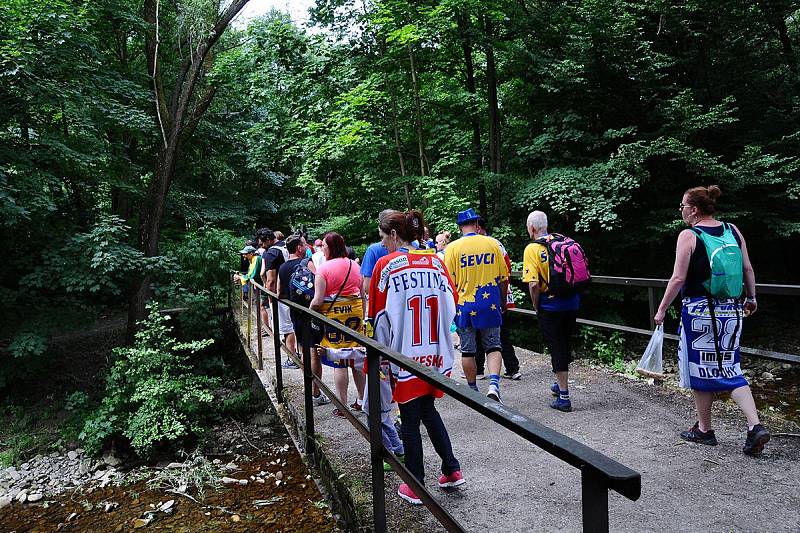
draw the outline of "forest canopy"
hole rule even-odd
[[[166,299],[188,292],[195,298],[219,301],[225,268],[237,266],[236,251],[255,228],[265,226],[287,232],[303,227],[314,236],[336,229],[354,246],[374,241],[376,214],[386,207],[422,209],[433,231],[455,230],[455,213],[471,205],[481,212],[518,261],[528,240],[523,221],[534,207],[549,212],[554,229],[580,237],[598,274],[665,277],[671,269],[681,193],[690,186],[716,183],[722,188],[721,217],[736,223],[747,236],[759,281],[796,283],[800,223],[800,101],[798,5],[789,1],[554,1],[502,0],[382,1],[318,0],[311,12],[312,28],[301,27],[277,10],[243,24],[229,23],[246,1],[7,0],[0,4],[0,195],[2,334],[12,355],[26,361],[44,351],[43,335],[81,320],[99,305],[127,303],[140,288]]]

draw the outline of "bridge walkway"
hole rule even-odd
[[[719,446],[710,447],[682,442],[677,433],[694,422],[694,409],[689,395],[673,388],[630,379],[586,363],[577,363],[571,373],[574,409],[573,413],[559,413],[548,407],[552,376],[546,356],[517,348],[524,379],[517,381],[502,380],[503,401],[541,422],[639,471],[642,476],[642,497],[634,503],[609,490],[610,531],[799,531],[800,523],[800,439],[775,437],[759,459],[742,455],[745,420],[731,402],[717,402],[714,414]],[[468,482],[459,489],[444,491],[434,485],[439,466],[435,452],[424,436],[426,483],[443,506],[470,531],[581,531],[580,473],[516,435],[485,419],[447,396],[437,403]],[[315,408],[315,424],[321,451],[329,467],[328,478],[346,494],[344,506],[352,506],[360,524],[371,522],[369,445],[348,421],[332,416],[332,404]],[[390,531],[441,531],[441,527],[424,507],[413,508],[394,494],[400,482],[397,475],[389,472],[386,476],[387,516]],[[303,428],[303,391],[302,370],[282,370],[289,423]],[[275,368],[272,337],[262,342],[264,370],[257,372],[265,387],[273,388]],[[325,367],[324,381],[333,390],[332,371]],[[251,354],[258,354],[254,332],[250,341]],[[772,431],[779,429],[776,421],[765,420]],[[351,403],[356,390],[350,383]]]

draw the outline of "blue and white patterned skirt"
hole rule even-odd
[[[708,301],[705,297],[686,297],[682,302],[681,323],[679,329],[679,346],[678,350],[680,379],[680,386],[694,390],[712,392],[730,391],[749,384],[741,371],[739,343],[742,329],[743,311],[741,302],[735,299],[723,300],[714,300],[714,312],[717,325],[718,339],[718,346],[722,356],[722,371],[719,370],[717,353],[715,349],[714,338]]]

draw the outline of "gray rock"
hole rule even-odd
[[[762,379],[764,379],[769,381],[774,379],[774,375],[772,373],[768,372],[763,372],[761,375]]]
[[[6,495],[7,496],[0,497],[0,509],[4,508],[8,506],[12,503],[12,499],[10,496]]]
[[[79,454],[75,451],[69,451],[67,455],[70,460],[74,460],[78,458],[79,456]]]
[[[16,500],[20,503],[24,503],[27,499],[27,490],[23,490],[16,496]]]
[[[22,476],[21,475],[15,468],[11,467],[6,471],[7,474],[11,479],[15,481],[19,480]]]
[[[224,484],[235,484],[239,482],[239,480],[233,478],[227,477],[223,477],[220,481]]]
[[[30,494],[27,498],[28,503],[34,503],[39,501],[43,499],[43,494],[38,492]]]
[[[30,466],[29,463],[25,462],[27,463],[22,463],[20,466],[20,470],[25,471],[29,470]]]
[[[171,462],[165,467],[168,469],[177,469],[182,468],[186,466],[184,463],[175,462]]]
[[[102,459],[105,464],[111,466],[118,466],[122,464],[123,460],[115,456],[112,453],[108,452],[103,455]]]
[[[85,452],[85,450],[81,448],[77,448],[76,450],[75,448],[75,452],[79,454],[79,455],[83,455]]]

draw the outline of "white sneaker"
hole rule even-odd
[[[486,378],[485,374],[481,374],[483,373],[479,374],[476,374],[476,380],[485,380]]]
[[[320,392],[319,396],[313,397],[312,395],[312,400],[314,405],[316,406],[320,406],[325,405],[331,403],[331,400],[322,392]]]
[[[491,399],[500,403],[502,403],[499,391],[499,388],[495,385],[490,385],[487,393],[486,396]]]

